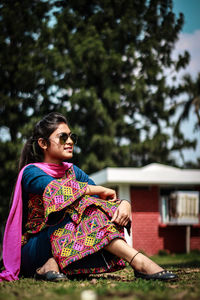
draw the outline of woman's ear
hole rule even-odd
[[[47,150],[48,144],[47,146],[47,141],[45,139],[41,138],[38,139],[38,144],[43,150]]]

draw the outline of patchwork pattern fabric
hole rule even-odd
[[[72,269],[68,270],[67,266],[73,266],[73,263],[79,261],[83,258],[87,257],[92,254],[97,253],[101,254],[101,250],[115,238],[124,238],[124,232],[123,228],[109,222],[118,206],[115,202],[100,199],[86,195],[84,195],[88,182],[77,182],[74,171],[73,166],[67,171],[65,179],[56,179],[50,182],[47,186],[42,197],[35,195],[31,195],[29,202],[29,210],[28,221],[26,225],[27,231],[22,240],[26,241],[26,233],[37,233],[47,226],[48,218],[54,214],[63,211],[71,217],[71,221],[64,226],[56,230],[51,236],[52,253],[63,272],[69,274],[111,272],[125,267],[124,261],[114,256],[108,261],[100,267],[96,268]]]
[[[52,213],[54,213],[60,211],[68,206],[74,202],[82,196],[85,192],[88,184],[84,182],[79,182],[73,179],[70,176],[65,179],[58,179],[54,180],[48,184],[44,192],[43,197],[44,212],[45,222],[49,221],[48,220],[48,216]]]
[[[32,194],[30,194],[30,198],[28,206],[29,211],[28,220],[28,221],[25,227],[29,233],[36,233],[40,231],[44,228],[46,227],[46,226],[44,218],[44,210],[42,198],[40,195]]]
[[[26,232],[22,236],[22,246],[27,243],[29,236],[33,234],[37,233],[44,229],[48,224],[48,218],[50,214],[58,212],[62,210],[67,206],[68,206],[75,201],[84,194],[88,184],[84,182],[79,182],[75,180],[75,174],[72,168],[67,171],[66,177],[68,178],[62,179],[56,179],[51,182],[46,188],[43,196],[35,194],[29,194],[28,213],[28,218],[27,222],[25,226]]]
[[[123,227],[117,226],[110,222],[110,216],[101,209],[101,206],[92,205],[86,208],[79,223],[71,221],[71,222],[66,224],[63,228],[60,228],[53,233],[51,237],[52,251],[55,258],[62,270],[69,275],[84,273],[98,273],[115,271],[124,267],[125,267],[124,261],[114,256],[110,261],[106,261],[101,267],[96,268],[72,269],[68,270],[68,266],[74,262],[79,260],[87,256],[95,253],[102,249],[111,242],[114,238],[124,238]],[[108,202],[108,206],[115,206]]]
[[[22,246],[26,244],[31,234],[34,234],[39,232],[45,228],[47,226],[44,217],[44,213],[43,200],[41,195],[31,194],[29,194],[28,213],[28,215],[27,222],[25,226],[26,232],[22,235],[21,244]]]

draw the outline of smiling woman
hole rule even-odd
[[[129,246],[124,239],[124,227],[130,224],[131,209],[129,204],[126,200],[121,201],[116,198],[116,192],[111,189],[96,185],[81,169],[67,161],[73,157],[73,146],[77,142],[77,138],[70,130],[65,117],[58,113],[51,113],[36,124],[32,135],[23,148],[20,161],[18,179],[16,184],[12,207],[8,218],[4,236],[3,253],[3,258],[5,270],[0,274],[0,281],[5,280],[9,281],[18,279],[18,276],[34,277],[35,279],[53,281],[68,280],[67,275],[71,275],[110,272],[125,268],[125,259],[134,268],[136,278],[166,280],[175,279],[176,275],[164,270],[150,259]]]
[[[74,134],[72,134],[67,124],[65,123],[60,123],[55,131],[49,136],[48,141],[50,141],[50,146],[45,139],[41,138],[38,139],[38,143],[40,147],[44,150],[44,160],[42,160],[46,163],[54,163],[61,164],[63,160],[68,160],[72,158],[73,154],[73,148],[74,144],[77,140],[77,136]]]

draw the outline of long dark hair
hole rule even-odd
[[[48,146],[49,144],[49,136],[56,130],[60,123],[64,123],[68,125],[67,119],[61,114],[56,112],[52,112],[45,116],[35,125],[32,135],[27,141],[24,146],[21,153],[19,164],[19,170],[20,170],[26,165],[30,163],[41,162],[43,161],[44,157],[43,151],[39,145],[38,143],[38,139],[41,138],[45,140]]]

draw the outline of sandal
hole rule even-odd
[[[175,274],[167,270],[163,270],[163,271],[152,274],[146,274],[139,272],[135,270],[134,269],[134,274],[136,278],[141,278],[147,280],[154,280],[169,281],[173,281],[178,279],[178,276]]]
[[[134,274],[136,278],[139,278],[147,280],[155,280],[168,281],[177,280],[178,278],[179,277],[175,274],[167,270],[164,270],[156,273],[150,274],[141,273],[141,272],[134,270]],[[136,256],[136,255],[140,253],[141,252],[137,252],[132,258],[129,263],[130,266],[134,269],[131,265],[131,264],[133,260]]]
[[[34,279],[37,280],[52,281],[56,282],[57,281],[62,281],[67,280],[67,278],[65,274],[59,272],[53,271],[49,271],[45,273],[41,274],[38,273],[36,269],[36,272],[34,276]]]

